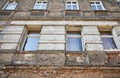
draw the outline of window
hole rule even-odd
[[[18,3],[18,1],[8,1],[3,8],[5,10],[14,10],[16,7]]]
[[[107,31],[103,31],[102,33],[101,31],[101,38],[103,42],[103,45],[104,49],[113,49],[117,48],[113,39],[113,37],[111,33],[112,32]]]
[[[38,10],[36,9],[41,10],[46,10],[47,6],[47,2],[45,1],[36,1],[35,5],[34,5],[33,9],[35,9]]]
[[[24,50],[27,51],[33,51],[38,49],[38,44],[40,36],[40,33],[38,32],[29,32],[27,36],[26,41],[24,46]]]
[[[93,10],[105,10],[105,9],[101,1],[91,1],[90,3],[92,11]]]
[[[79,10],[78,2],[66,2],[66,10]]]
[[[120,2],[116,2],[118,3],[118,6],[120,6]]]
[[[67,39],[66,50],[69,51],[82,51],[82,46],[81,39],[81,35],[78,33],[68,33],[67,35]]]
[[[117,0],[117,3],[119,7],[120,5],[120,0]]]

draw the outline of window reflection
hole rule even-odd
[[[25,51],[33,51],[38,49],[38,45],[40,34],[39,32],[30,32],[27,37],[24,48]]]

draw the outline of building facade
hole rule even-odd
[[[0,0],[0,78],[120,78],[120,0]]]

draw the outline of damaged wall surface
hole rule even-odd
[[[43,0],[1,0],[0,3],[0,78],[120,78],[120,0]]]

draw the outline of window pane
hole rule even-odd
[[[27,40],[24,50],[27,51],[33,50],[37,50],[38,48],[38,44],[39,38],[35,38],[29,37]]]
[[[95,2],[97,1],[93,2],[90,2],[91,6],[91,9],[94,10],[104,10],[104,8],[102,7],[104,7],[101,2]]]
[[[26,41],[24,48],[25,51],[33,51],[38,49],[38,45],[39,39],[40,34],[36,32],[33,32],[29,34]]]
[[[34,9],[40,9],[40,7],[41,6],[38,5],[34,6],[33,10]]]
[[[71,10],[71,5],[67,5],[67,9],[66,7],[67,10]]]
[[[42,5],[41,8],[41,9],[45,10],[46,9],[46,5]]]
[[[71,4],[71,2],[67,2],[67,4]]]
[[[120,2],[117,2],[119,6],[120,6]]]
[[[90,4],[94,4],[94,2],[90,2]]]
[[[104,49],[112,49],[117,48],[113,39],[114,38],[102,38],[103,44]]]
[[[33,10],[34,9],[40,9],[45,10],[47,6],[47,2],[39,2],[35,3]]]
[[[72,4],[77,4],[77,2],[72,2]]]
[[[73,10],[77,10],[77,5],[73,5]]]
[[[67,38],[67,51],[82,51],[82,47],[81,38]]]
[[[97,10],[96,6],[95,5],[91,5],[91,9],[93,10]]]
[[[98,10],[103,10],[102,6],[101,5],[97,5]]]
[[[100,4],[100,2],[96,2],[96,4]]]
[[[5,9],[8,10],[14,10],[16,8],[17,4],[16,2],[10,2]]]
[[[37,4],[40,4],[42,2],[37,2]]]
[[[47,2],[43,2],[43,4],[47,4]]]

